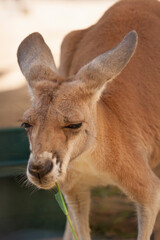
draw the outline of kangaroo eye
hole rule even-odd
[[[28,123],[25,122],[21,124],[21,127],[25,128],[29,128],[33,126]]]
[[[82,125],[82,123],[77,123],[79,124],[71,124],[64,127],[64,128],[77,129],[81,127]]]

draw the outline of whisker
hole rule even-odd
[[[21,187],[26,187],[27,183],[28,180],[26,175],[25,174],[21,175],[23,174],[16,176],[16,179],[18,183],[19,183]]]
[[[39,188],[35,187],[32,183],[32,187],[31,185],[32,188],[32,192],[31,190],[30,195],[31,196],[35,193],[39,191]],[[30,187],[30,189],[31,189],[31,188]]]
[[[48,190],[49,194],[54,195],[57,193],[56,189],[54,188],[52,188]]]

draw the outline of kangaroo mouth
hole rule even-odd
[[[65,175],[66,171],[64,173],[62,170],[60,163],[58,164],[59,163],[54,164],[53,162],[54,167],[53,167],[52,171],[45,175],[37,174],[39,173],[32,175],[27,166],[27,177],[30,183],[34,185],[38,188],[41,189],[45,189],[47,190],[52,188],[55,187],[55,183],[58,181],[59,182],[63,182],[65,178],[66,174]]]
[[[51,176],[40,177],[39,173],[37,176],[38,177],[32,176],[27,170],[27,177],[30,183],[36,186],[37,188],[42,189],[50,189],[54,187],[55,186],[55,182],[53,176],[49,175]]]
[[[46,152],[43,152],[37,156],[35,156],[31,153],[27,168],[27,175],[28,179],[31,183],[39,188],[46,189],[50,189],[54,187],[55,186],[55,182],[61,182],[63,183],[66,177],[67,169],[68,169],[68,165],[70,161],[70,154],[66,154],[66,156],[62,157],[63,156],[60,157],[58,153],[53,155],[52,153],[48,152],[44,151]]]

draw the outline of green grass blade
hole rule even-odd
[[[75,240],[79,240],[78,239],[74,230],[73,226],[71,222],[71,220],[69,216],[67,208],[63,197],[58,184],[57,182],[56,185],[58,191],[55,195],[55,198],[64,214],[67,216],[67,219],[71,228],[73,235]]]
[[[78,240],[75,232],[72,224],[70,219],[69,215],[67,215],[67,219],[70,225],[73,235],[75,240]]]
[[[63,201],[62,198],[63,198],[59,192],[55,194],[56,201],[57,201],[61,209],[65,215],[68,215],[68,211],[65,205],[64,199]]]

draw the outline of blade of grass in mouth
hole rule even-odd
[[[58,192],[55,194],[55,198],[59,205],[61,209],[66,216],[70,226],[75,240],[79,240],[78,239],[75,232],[72,224],[71,221],[66,205],[62,194],[59,187],[58,183],[56,181],[56,187]]]

